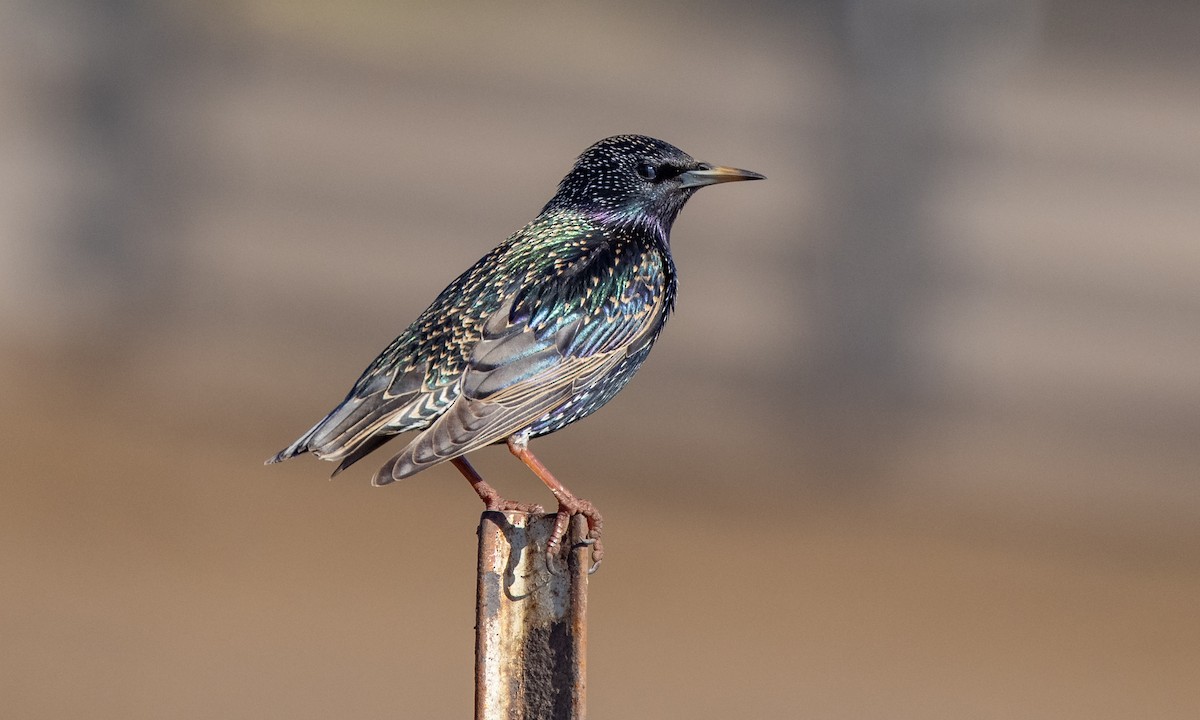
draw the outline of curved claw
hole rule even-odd
[[[598,569],[602,561],[604,553],[602,544],[598,538],[592,538],[590,537],[580,544],[586,545],[591,547],[591,564],[587,572],[588,575],[594,574]]]
[[[588,535],[575,542],[572,547],[591,547],[591,563],[587,571],[589,575],[594,574],[600,565],[604,554],[602,541],[600,541],[598,528],[594,527],[589,530]],[[547,552],[552,555],[557,547],[565,540],[569,527],[569,522],[574,513],[560,509],[556,515],[555,524],[548,543]],[[588,515],[589,526],[592,521]],[[581,510],[578,514],[584,514]]]

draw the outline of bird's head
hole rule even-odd
[[[659,228],[665,236],[682,207],[698,188],[717,183],[765,178],[758,173],[700,162],[678,148],[661,140],[639,135],[619,135],[600,140],[582,153],[570,172],[563,178],[555,195],[544,210],[560,209],[581,211],[609,220],[650,224]]]

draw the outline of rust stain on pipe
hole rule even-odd
[[[573,517],[567,539],[553,556],[545,553],[556,516],[490,511],[482,514],[479,530],[476,642],[476,720],[584,720],[586,713],[586,605],[588,548],[578,543],[586,534],[586,521],[580,516]]]

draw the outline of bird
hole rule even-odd
[[[701,162],[667,142],[642,135],[615,135],[592,144],[579,157],[538,215],[451,282],[416,319],[367,366],[340,404],[290,445],[266,461],[273,464],[306,452],[337,464],[335,476],[401,433],[416,431],[406,446],[377,470],[372,484],[383,486],[449,460],[468,481],[489,510],[542,511],[542,506],[506,500],[470,465],[467,454],[501,442],[547,486],[559,504],[548,551],[563,541],[571,515],[586,517],[593,572],[603,557],[601,514],[591,502],[573,495],[532,453],[528,442],[589,416],[611,400],[639,370],[675,307],[677,275],[670,242],[672,223],[698,188],[719,183],[764,179],[760,173]]]

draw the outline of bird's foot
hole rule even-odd
[[[603,523],[600,513],[591,502],[576,497],[559,482],[528,448],[528,432],[511,436],[507,440],[508,446],[513,455],[522,460],[543,482],[554,495],[559,504],[555,522],[547,550],[551,555],[567,534],[570,518],[576,514],[581,514],[586,518],[588,525],[588,533],[581,543],[590,546],[592,562],[588,574],[594,573],[603,557],[603,547],[600,541]]]
[[[600,538],[603,527],[603,519],[596,507],[589,501],[570,496],[559,495],[559,506],[548,546],[548,553],[553,553],[557,547],[567,536],[570,518],[576,514],[583,515],[588,522],[588,533],[579,543],[591,547],[591,564],[587,573],[592,574],[597,570],[603,558],[604,552]]]

